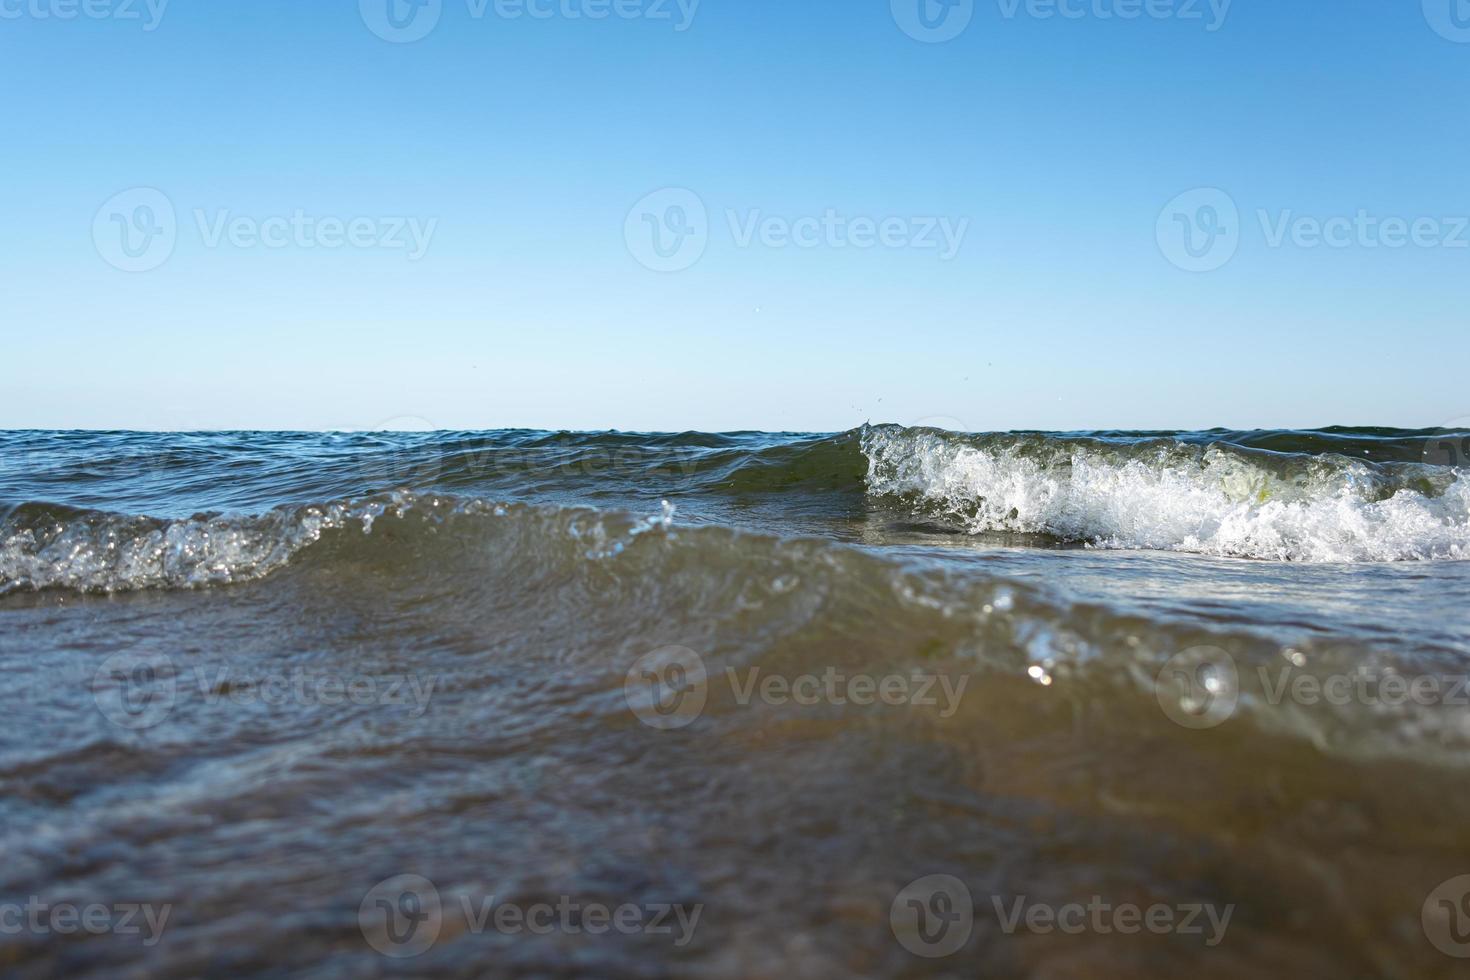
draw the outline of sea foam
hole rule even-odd
[[[880,425],[865,430],[861,443],[869,464],[868,491],[875,496],[903,499],[921,513],[974,533],[993,531],[1039,533],[1100,548],[1164,550],[1283,561],[1356,562],[1470,558],[1470,471],[1403,463],[1386,466],[1346,457],[1251,453],[1230,445],[1189,445],[1167,439],[1121,445],[1098,439],[1065,440],[1019,435],[977,437]]]

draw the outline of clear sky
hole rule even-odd
[[[1438,424],[1470,415],[1470,179],[1470,3],[1460,0],[894,0],[202,0],[1,0],[0,324],[5,350],[0,426],[60,428],[551,428],[836,430],[875,421],[951,420],[970,429]]]

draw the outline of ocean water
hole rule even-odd
[[[1459,976],[1470,948],[1470,437],[1461,432],[1387,430],[959,434],[881,425],[838,434],[396,433],[0,433],[0,832],[0,975],[23,977],[372,976],[824,977]]]

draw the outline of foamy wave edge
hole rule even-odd
[[[1226,445],[1196,446],[1165,439],[1137,447],[1023,436],[972,436],[880,425],[862,432],[862,449],[868,461],[867,487],[871,496],[901,499],[923,517],[937,519],[970,533],[1011,532],[1043,534],[1104,549],[1172,551],[1266,560],[1316,562],[1380,562],[1470,558],[1470,472],[1408,463],[1387,467],[1341,456],[1279,457],[1269,461]]]
[[[333,530],[371,535],[376,521],[386,515],[402,518],[411,514],[432,527],[454,517],[480,515],[502,517],[511,511],[527,512],[537,509],[526,505],[506,505],[480,499],[398,492],[368,498],[281,508],[253,516],[204,515],[174,520],[26,504],[0,526],[0,594],[61,588],[86,593],[109,593],[153,589],[190,589],[258,580],[287,566],[298,554]],[[566,529],[589,559],[614,556],[640,533],[670,527],[675,509],[665,502],[658,513],[645,517],[570,508],[565,514]]]

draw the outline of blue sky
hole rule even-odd
[[[969,429],[1437,424],[1469,415],[1470,205],[1464,108],[1470,101],[1470,4],[1462,0],[1235,0],[955,0],[584,0],[322,0],[0,0],[0,75],[5,124],[0,315],[7,353],[0,427],[373,429],[383,426],[835,430],[875,421],[953,420]]]

